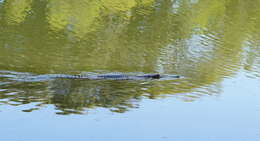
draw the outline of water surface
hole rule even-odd
[[[0,1],[0,109],[1,137],[5,140],[73,140],[132,140],[170,140],[205,140],[258,141],[260,137],[260,39],[260,1],[224,0],[90,0],[4,0]],[[104,80],[52,79],[48,77],[55,74],[66,75],[89,74],[105,74],[103,73],[143,74],[154,73],[180,75],[181,79],[151,80]]]

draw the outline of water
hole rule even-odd
[[[91,140],[95,141],[110,140],[116,141],[129,140],[170,141],[174,140],[183,141],[189,140],[208,141],[230,140],[239,141],[258,141],[260,137],[260,113],[259,109],[260,99],[259,93],[260,89],[260,1],[218,0],[198,0],[194,1],[184,0],[96,0],[40,0],[0,0],[0,135],[3,140],[21,141],[44,140]],[[178,79],[148,80],[108,80],[56,79],[49,77],[56,74],[63,75],[120,73],[133,75],[155,73],[175,75],[182,76]]]

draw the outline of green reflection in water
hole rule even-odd
[[[85,108],[105,107],[117,112],[123,112],[137,104],[142,97],[155,98],[164,97],[169,94],[177,96],[184,100],[191,101],[206,94],[210,95],[218,93],[221,89],[220,84],[223,78],[230,77],[243,69],[251,73],[253,78],[259,78],[260,62],[260,30],[260,9],[259,11],[260,1],[216,0],[199,0],[195,1],[185,0],[79,0],[44,0],[40,1],[28,0],[6,0],[0,4],[0,70],[6,70],[18,72],[28,72],[38,74],[48,74],[52,73],[75,74],[85,72],[139,72],[150,73],[154,72],[183,75],[185,79],[166,81],[136,82],[128,81],[117,82],[113,81],[97,81],[53,80],[42,82],[31,82],[25,83],[13,81],[4,77],[0,78],[0,98],[2,104],[20,105],[35,102],[40,103],[36,107],[46,104],[54,104],[63,114],[74,113],[81,113]]]

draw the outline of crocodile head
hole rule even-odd
[[[142,77],[147,78],[158,79],[169,79],[180,78],[180,76],[176,75],[161,74],[148,74],[146,75],[142,75],[138,77]]]
[[[177,75],[166,74],[162,74],[162,76],[161,74],[159,78],[162,79],[166,79],[167,81],[167,79],[171,80],[172,79],[181,78],[181,76]]]
[[[159,74],[155,74],[151,76],[151,78],[156,79],[160,79],[161,77],[161,75]]]

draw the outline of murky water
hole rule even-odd
[[[0,135],[3,140],[21,141],[46,140],[86,140],[97,141],[110,140],[117,141],[128,140],[171,141],[175,140],[182,141],[190,140],[207,141],[231,140],[238,141],[260,141],[260,21],[260,1],[224,0],[40,0],[0,0]],[[80,75],[108,74],[120,73],[131,75],[137,75],[155,73],[182,76],[176,79],[109,80],[69,79],[49,77],[58,74],[63,76]]]

